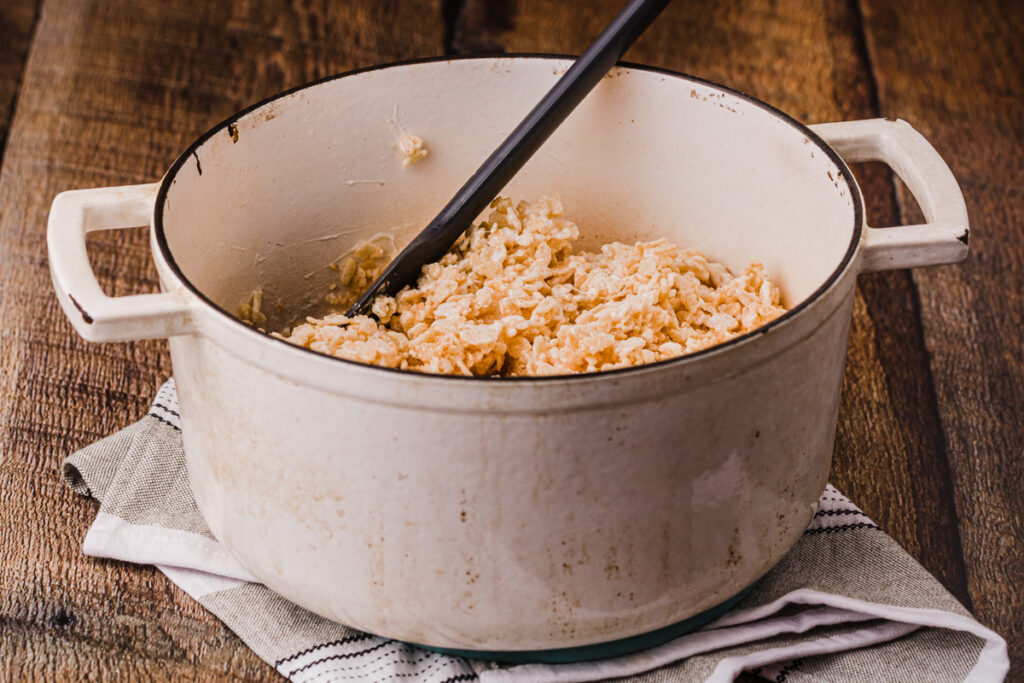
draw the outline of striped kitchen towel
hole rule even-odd
[[[846,498],[830,486],[821,497],[817,513],[797,546],[728,614],[700,630],[640,653],[579,664],[501,664],[440,654],[362,632],[321,618],[284,600],[251,577],[213,537],[197,509],[188,485],[173,379],[161,388],[147,416],[128,428],[69,456],[63,463],[63,476],[76,492],[102,501],[82,547],[88,555],[157,566],[170,580],[222,620],[260,657],[292,681],[424,681],[450,683],[457,681],[585,681],[618,678],[649,682],[694,680],[729,681],[745,670],[774,681],[1001,681],[1008,671],[1007,645],[1000,636],[978,623],[942,586]]]

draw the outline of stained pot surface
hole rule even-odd
[[[272,99],[216,127],[178,160],[162,184],[155,216],[157,264],[166,285],[179,280],[218,309],[197,308],[197,333],[172,337],[170,347],[178,384],[190,481],[209,528],[254,576],[296,604],[367,631],[433,646],[496,650],[565,647],[626,637],[687,618],[736,594],[769,569],[801,535],[826,480],[831,452],[861,221],[860,197],[842,162],[807,129],[756,101],[695,79],[639,68],[616,69],[507,188],[517,198],[557,191],[592,243],[666,237],[739,269],[760,258],[800,312],[752,337],[684,358],[629,370],[556,378],[478,381],[386,370],[312,353],[261,334],[230,316],[249,290],[264,287],[266,309],[318,295],[334,275],[328,264],[357,242],[382,231],[405,237],[426,222],[569,64],[566,60],[529,57],[422,62],[346,75]],[[423,137],[431,156],[405,169],[392,145],[402,129]]]

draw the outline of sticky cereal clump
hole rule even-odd
[[[406,287],[394,297],[379,296],[371,307],[375,317],[337,314],[308,319],[283,336],[287,341],[330,355],[371,364],[430,373],[476,376],[540,376],[592,372],[636,366],[692,353],[749,332],[783,314],[779,289],[768,280],[758,262],[737,275],[693,250],[680,248],[664,239],[633,244],[607,243],[597,252],[573,251],[580,232],[577,225],[564,217],[561,200],[548,196],[531,203],[499,198],[492,203],[489,218],[469,229],[440,261],[425,265],[415,287]],[[339,266],[341,287],[330,301],[344,311],[376,276],[386,262],[381,248],[363,244]]]
[[[396,143],[396,147],[403,157],[402,164],[404,168],[424,158],[428,153],[423,141],[420,137],[413,135],[401,134]]]

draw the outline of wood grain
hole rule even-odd
[[[0,679],[60,679],[273,678],[277,675],[216,620],[154,570],[85,558],[80,544],[96,506],[71,494],[57,476],[63,455],[137,420],[170,368],[164,342],[89,346],[77,337],[54,304],[46,262],[44,232],[49,203],[61,189],[155,181],[195,135],[250,102],[321,76],[372,63],[440,53],[444,34],[439,2],[202,2],[46,0],[43,7],[10,132],[0,180],[0,441],[0,652]],[[93,264],[106,289],[115,294],[155,290],[156,282],[142,231],[123,231],[94,241]],[[20,26],[31,23],[13,9]]]
[[[0,37],[4,38],[0,46],[0,158],[4,147],[16,96],[21,84],[25,61],[36,19],[38,8],[38,1],[0,4]]]
[[[908,118],[936,146],[957,176],[968,206],[972,226],[970,258],[960,266],[915,271],[914,284],[920,296],[925,345],[930,356],[938,408],[949,455],[969,587],[978,618],[1008,638],[1013,668],[1019,677],[1024,665],[1024,517],[1020,512],[1024,491],[1024,349],[1020,334],[1024,300],[1024,116],[1024,3],[990,0],[963,4],[954,0],[890,3],[879,0],[864,0],[864,19],[872,61],[876,65],[880,101],[886,115]],[[903,222],[917,222],[922,218],[902,187]]]
[[[920,323],[916,290],[908,272],[867,274],[860,278],[831,481],[844,490],[965,604],[970,605],[953,504],[953,492]],[[879,110],[874,76],[864,48],[860,13],[855,3],[815,3],[736,0],[712,3],[673,3],[626,56],[627,60],[698,74],[758,97],[809,123],[877,117]],[[470,0],[456,25],[453,46],[483,44],[509,52],[580,52],[621,6],[614,0],[593,3],[594,11],[582,15],[576,6],[553,0],[520,0],[513,16],[500,18],[486,0]],[[872,226],[898,225],[900,217],[890,173],[879,165],[864,165],[856,169],[867,202]],[[479,36],[471,40],[459,35],[467,31]]]
[[[47,0],[0,5],[0,140],[10,121],[0,178],[0,640],[0,679],[273,679],[277,676],[216,620],[154,570],[82,557],[79,545],[96,506],[69,494],[56,473],[62,455],[136,420],[170,367],[163,342],[87,346],[67,325],[52,299],[46,263],[44,229],[49,203],[60,189],[154,181],[194,136],[241,107],[276,91],[344,69],[441,52],[520,51],[578,53],[621,6],[620,0],[429,0],[332,3],[321,0],[245,0],[229,3],[104,0]],[[791,0],[723,0],[712,3],[673,3],[626,59],[693,73],[748,92],[810,123],[898,114],[917,126],[949,161],[966,194],[974,230],[971,259],[961,267],[861,276],[851,337],[832,479],[962,600],[1009,640],[1015,667],[1024,667],[1023,521],[1019,509],[1024,493],[1024,349],[1016,332],[1024,309],[1024,214],[1021,189],[1024,128],[1024,5],[1014,1],[834,0],[818,4]],[[94,267],[106,290],[119,295],[157,287],[143,232],[121,231],[92,239]],[[872,226],[913,222],[914,204],[885,168],[867,164],[855,169],[866,197]]]

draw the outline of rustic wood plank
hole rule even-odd
[[[970,605],[942,436],[917,309],[917,293],[907,272],[868,274],[860,278],[831,480],[845,491],[964,603]],[[752,94],[810,123],[879,116],[873,77],[863,49],[860,14],[855,3],[819,3],[732,0],[713,3],[673,3],[625,57],[629,60],[696,74]],[[454,47],[483,45],[510,52],[580,52],[621,6],[616,0],[593,3],[593,11],[581,12],[578,6],[553,0],[522,0],[510,16],[484,0],[469,0],[455,23]],[[865,165],[857,169],[873,225],[892,225],[901,222],[889,172],[879,166]]]
[[[0,173],[0,506],[0,677],[4,680],[106,678],[137,680],[193,678],[254,679],[277,677],[214,618],[153,570],[85,558],[79,546],[96,506],[73,495],[59,479],[58,464],[66,453],[136,420],[170,368],[164,342],[89,346],[77,337],[55,305],[47,270],[44,234],[49,202],[62,189],[154,181],[195,135],[246,104],[288,87],[352,67],[441,52],[443,36],[440,1],[323,3],[313,1],[201,2],[47,0],[43,6]],[[143,231],[123,231],[97,240],[93,263],[105,288],[119,294],[157,287]],[[22,9],[4,5],[0,17],[12,12],[23,26]]]
[[[0,4],[0,43],[0,157],[1,159],[17,93],[20,88],[27,52],[37,16],[39,1],[33,1]]]
[[[1008,638],[1013,669],[1020,673],[1024,664],[1024,519],[1020,512],[1024,489],[1024,348],[1020,333],[1024,302],[1024,160],[1024,3],[988,0],[970,3],[915,0],[903,3],[863,0],[868,42],[875,67],[884,114],[909,119],[938,149],[957,176],[967,202],[972,227],[970,259],[960,266],[916,271],[913,279],[920,294],[923,325],[951,465],[970,590],[979,619]],[[901,187],[902,221],[910,223],[921,220],[914,204]]]

